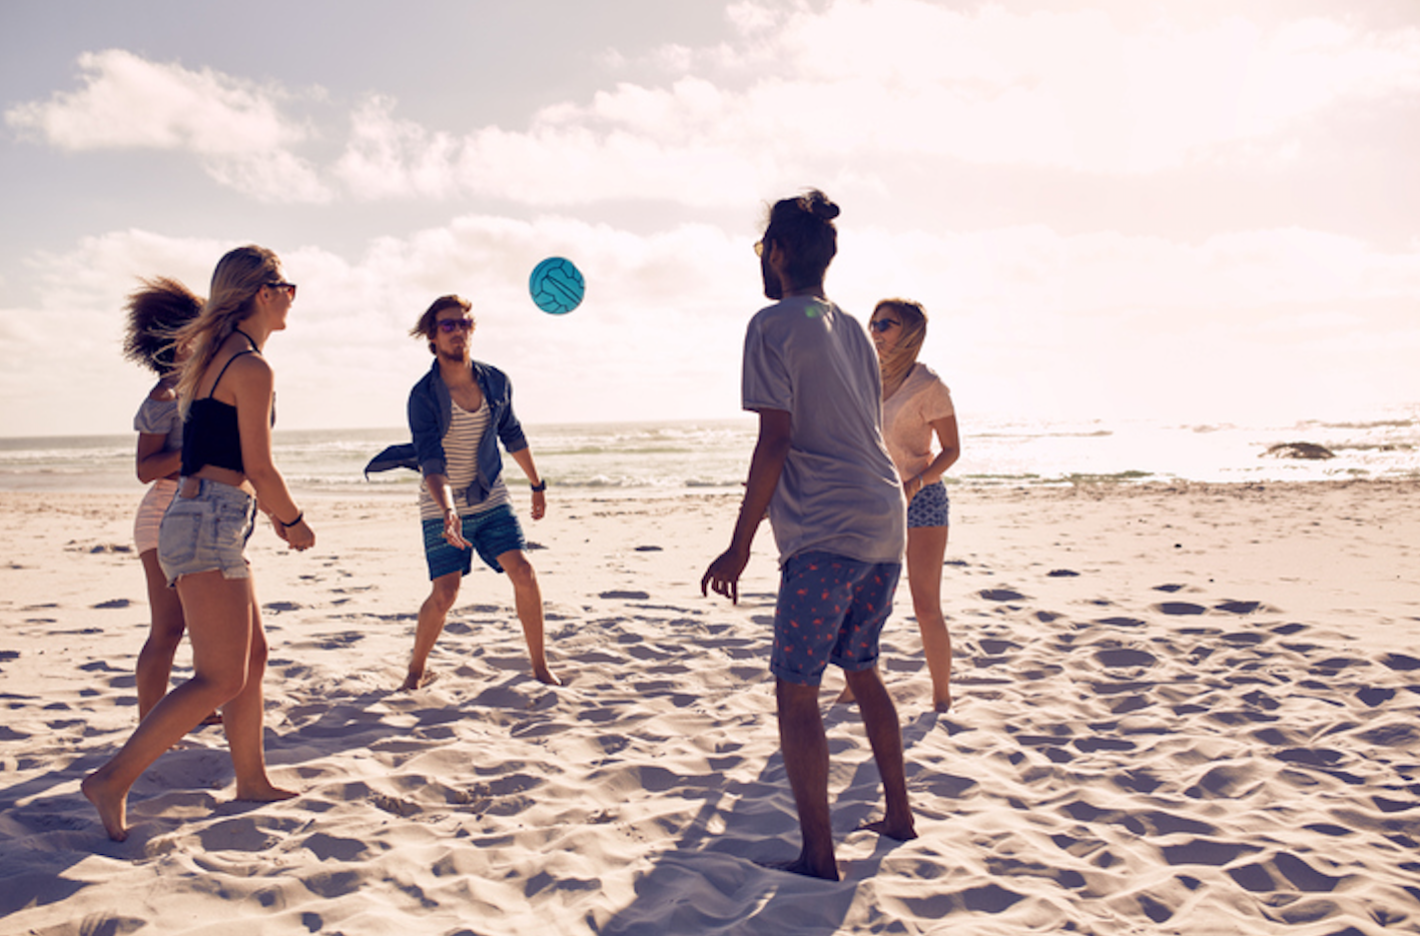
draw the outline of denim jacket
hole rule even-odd
[[[452,399],[447,386],[440,375],[439,362],[435,359],[430,371],[415,385],[410,394],[407,411],[413,442],[388,447],[366,465],[365,474],[402,467],[420,471],[423,475],[446,474],[446,461],[442,440],[452,420]],[[462,493],[467,504],[475,504],[485,499],[491,487],[501,475],[502,461],[498,448],[499,440],[509,453],[519,452],[529,446],[512,406],[512,386],[506,375],[495,367],[475,360],[471,362],[471,368],[490,411],[490,431],[484,433],[477,452],[477,472],[471,485]]]

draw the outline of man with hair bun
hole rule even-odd
[[[861,827],[903,841],[917,836],[907,796],[900,729],[896,709],[877,669],[878,635],[891,610],[905,546],[905,506],[901,483],[883,442],[880,374],[874,347],[860,324],[824,296],[823,277],[836,251],[836,205],[817,189],[774,203],[758,245],[765,295],[777,303],[759,311],[748,325],[744,348],[742,406],[759,415],[759,434],[730,547],[711,564],[702,579],[702,594],[708,588],[737,602],[739,577],[747,564],[755,531],[767,510],[780,555],[781,580],[776,604],[771,669],[776,678],[777,715],[786,770],[795,798],[803,841],[799,858],[773,867],[809,876],[838,880],[828,800],[829,753],[817,693],[828,662],[840,666],[855,694],[884,787],[886,817]]]

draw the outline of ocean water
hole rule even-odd
[[[1258,482],[1301,481],[1346,478],[1420,478],[1420,403],[1339,421],[1301,420],[1268,425],[1186,425],[1162,422],[1085,420],[1073,422],[961,417],[963,454],[947,481],[994,485],[1131,484],[1145,481]],[[748,416],[727,420],[525,426],[540,472],[556,487],[641,493],[738,490],[745,477],[756,436],[756,420]],[[135,435],[128,433],[102,436],[0,438],[0,490],[138,491],[133,467]],[[386,445],[409,440],[405,428],[275,431],[274,456],[292,488],[347,493],[416,491],[417,474],[403,469],[362,477],[364,463]],[[1309,460],[1268,454],[1275,446],[1306,442],[1326,449],[1334,457]],[[505,459],[514,477],[517,467]]]

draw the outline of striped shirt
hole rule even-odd
[[[501,476],[491,485],[488,495],[482,502],[472,505],[462,502],[461,495],[470,485],[475,477],[478,447],[489,426],[490,410],[485,398],[476,412],[465,411],[455,401],[452,405],[450,425],[442,440],[446,461],[447,477],[459,516],[468,516],[481,513],[510,502],[510,496]],[[421,520],[442,520],[442,511],[430,493],[426,482],[420,486],[419,504]]]

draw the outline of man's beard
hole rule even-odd
[[[761,269],[764,286],[764,293],[767,298],[778,301],[784,297],[783,285],[779,277],[771,267],[769,263],[767,248],[761,256]]]
[[[440,361],[452,364],[467,364],[471,360],[470,347],[466,342],[462,348],[461,353],[446,352],[441,348],[436,348],[437,357]]]

